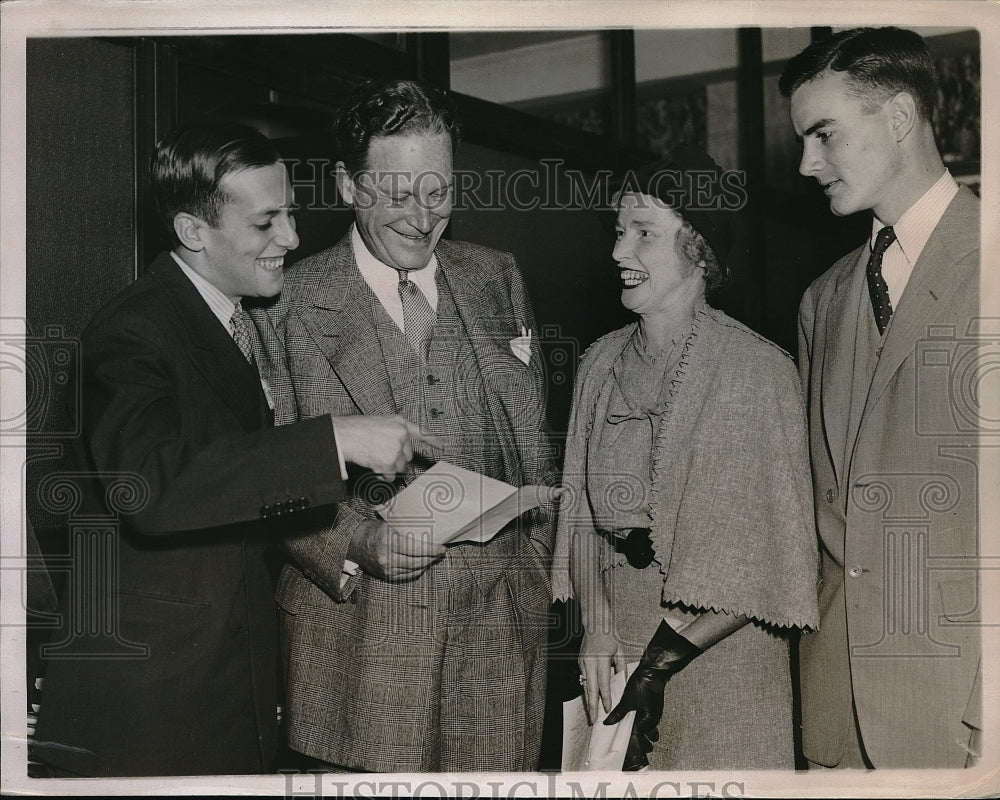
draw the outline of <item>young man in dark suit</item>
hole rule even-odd
[[[822,559],[819,631],[801,639],[802,746],[810,765],[832,767],[959,767],[976,762],[981,732],[980,607],[976,559],[978,554],[976,401],[963,383],[962,364],[975,364],[979,277],[979,200],[950,176],[936,147],[932,122],[936,88],[933,61],[920,35],[895,28],[845,30],[804,50],[789,62],[781,78],[795,131],[804,143],[800,172],[819,181],[835,215],[872,212],[871,239],[841,259],[809,287],[800,306],[800,368],[808,405],[811,459]]]
[[[115,641],[129,643],[133,658],[117,659],[99,652],[88,658],[53,657],[48,665],[34,754],[60,776],[105,776],[262,773],[269,770],[277,748],[277,635],[273,590],[264,555],[268,538],[295,531],[285,523],[324,505],[331,517],[344,492],[345,459],[392,478],[412,457],[411,438],[421,438],[417,427],[398,417],[317,418],[274,429],[269,390],[257,371],[253,332],[241,300],[276,295],[282,288],[284,255],[298,245],[287,171],[270,142],[250,127],[221,123],[195,123],[175,130],[157,146],[150,178],[159,213],[174,239],[173,252],[161,254],[144,274],[97,313],[82,336],[81,468],[90,474],[91,505],[101,513],[124,509],[107,596],[82,598],[68,590],[60,608],[66,621],[80,611],[72,603],[107,603],[116,610]],[[124,505],[114,487],[124,476],[134,491]]]

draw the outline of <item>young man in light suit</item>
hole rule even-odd
[[[337,186],[356,212],[354,225],[337,245],[294,266],[277,306],[259,323],[265,337],[274,325],[272,379],[277,387],[277,421],[288,422],[326,413],[405,414],[445,441],[441,451],[416,453],[406,483],[438,459],[517,485],[545,483],[553,473],[544,423],[542,374],[533,313],[513,256],[481,246],[441,240],[453,207],[452,159],[459,128],[448,94],[410,80],[367,83],[346,100],[338,124]],[[537,768],[544,708],[546,618],[551,596],[547,573],[553,530],[549,513],[519,517],[488,543],[435,548],[382,522],[373,507],[387,496],[362,473],[355,476],[333,527],[286,541],[292,562],[281,575],[279,594],[288,677],[290,745],[332,770],[390,771],[529,770]]]
[[[959,413],[976,400],[963,395],[960,362],[975,350],[979,278],[979,200],[967,189],[957,185],[942,163],[931,124],[936,85],[933,63],[923,40],[911,31],[884,28],[846,30],[807,48],[787,64],[779,86],[790,99],[791,121],[804,146],[799,172],[817,179],[837,216],[872,211],[872,238],[840,260],[809,287],[800,306],[800,367],[808,404],[811,457],[822,559],[820,632],[804,636],[801,643],[803,750],[811,765],[831,767],[960,767],[974,763],[979,753],[981,720],[976,427]]]
[[[282,288],[284,256],[298,245],[287,171],[268,139],[249,127],[198,121],[174,130],[157,146],[150,183],[162,219],[174,239],[173,251],[159,255],[146,273],[98,311],[82,336],[80,475],[90,474],[88,509],[111,527],[114,511],[125,511],[107,562],[84,564],[84,569],[107,570],[103,596],[82,596],[99,576],[72,574],[59,611],[64,621],[80,625],[49,659],[33,755],[59,777],[260,773],[269,771],[277,748],[277,625],[273,589],[265,558],[266,543],[288,528],[275,526],[326,506],[330,517],[344,494],[343,460],[356,462],[392,478],[412,456],[410,438],[421,436],[415,426],[399,418],[319,418],[277,429],[253,351],[252,326],[241,312],[242,299],[273,296]],[[106,607],[115,609],[105,649],[85,652],[72,641],[104,620],[86,616]]]

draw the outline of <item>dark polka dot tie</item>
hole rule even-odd
[[[884,333],[893,312],[887,284],[882,274],[882,263],[885,252],[896,238],[894,230],[891,226],[886,226],[879,231],[867,265],[866,273],[869,292],[875,319],[880,335]]]

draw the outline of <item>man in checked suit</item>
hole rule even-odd
[[[969,190],[956,184],[939,156],[931,124],[936,85],[933,63],[923,40],[911,31],[884,28],[846,30],[805,50],[788,63],[779,85],[789,99],[792,123],[804,146],[799,172],[817,179],[837,216],[872,211],[871,239],[839,261],[808,288],[800,307],[800,367],[808,405],[812,467],[822,558],[819,632],[802,637],[801,678],[804,754],[812,766],[865,768],[902,767],[960,767],[974,763],[979,753],[981,720],[976,421],[977,401],[963,381],[963,363],[975,365],[979,278],[979,201]]]
[[[437,458],[515,485],[544,483],[552,473],[543,426],[543,384],[537,338],[526,340],[536,323],[516,264],[511,255],[475,245],[441,240],[452,209],[452,160],[459,127],[447,94],[408,80],[366,83],[347,100],[338,121],[337,187],[355,210],[355,223],[339,243],[290,269],[278,306],[258,321],[265,336],[273,324],[277,338],[272,377],[277,387],[278,422],[290,422],[326,413],[404,414],[444,441],[443,450],[417,452],[406,476],[407,483]],[[550,598],[547,570],[553,535],[549,511],[521,516],[488,543],[435,548],[382,522],[372,506],[385,497],[364,473],[356,476],[334,526],[286,541],[292,559],[280,578],[278,595],[286,660],[290,745],[332,770],[394,771],[529,770],[537,767],[544,705],[546,618]]]
[[[249,342],[252,327],[240,310],[244,297],[269,297],[281,291],[284,254],[298,246],[287,171],[268,139],[242,125],[196,122],[173,131],[156,147],[150,183],[160,215],[173,237],[173,252],[160,254],[146,273],[97,312],[82,337],[80,469],[93,475],[88,510],[107,516],[125,485],[127,510],[112,548],[110,575],[71,575],[59,609],[70,637],[49,660],[33,754],[60,777],[260,773],[269,771],[277,748],[277,624],[272,583],[265,560],[265,542],[285,530],[274,525],[319,510],[328,519],[344,494],[343,459],[359,463],[391,478],[408,460],[416,427],[399,418],[320,417],[277,429]],[[101,649],[73,639],[104,624],[113,628]],[[100,578],[111,583],[106,597],[83,595]],[[112,619],[79,616],[114,609]],[[83,569],[109,569],[104,560]]]

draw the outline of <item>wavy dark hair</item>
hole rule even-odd
[[[850,86],[869,111],[873,111],[891,96],[900,91],[906,91],[913,96],[920,116],[928,122],[932,120],[936,97],[937,78],[932,58],[925,41],[915,32],[894,27],[871,28],[867,27],[843,31],[811,44],[788,62],[779,80],[779,89],[788,98],[800,87],[828,71],[846,73]]]
[[[451,139],[453,152],[461,137],[461,127],[457,117],[454,101],[446,91],[411,80],[394,79],[368,81],[355,89],[348,97],[338,116],[335,127],[337,153],[351,176],[368,168],[369,146],[372,138],[414,133],[447,133]]]

